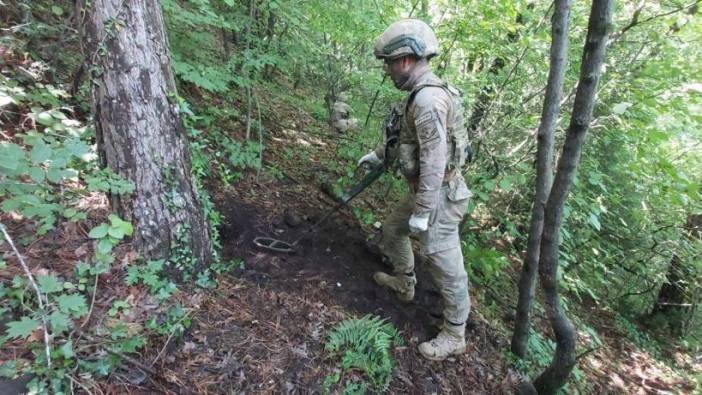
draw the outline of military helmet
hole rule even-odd
[[[415,19],[402,19],[390,25],[376,40],[374,47],[374,55],[379,59],[395,59],[407,55],[414,55],[420,58],[430,58],[440,53],[438,41],[431,27],[421,20]]]

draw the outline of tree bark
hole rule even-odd
[[[596,90],[600,75],[605,53],[608,34],[611,27],[612,13],[612,0],[593,0],[588,26],[588,31],[582,59],[579,81],[570,122],[554,181],[545,209],[545,219],[541,245],[541,251],[539,265],[539,276],[544,290],[547,314],[550,320],[556,340],[556,349],[550,366],[533,382],[539,394],[554,394],[565,384],[576,362],[575,348],[576,334],[572,324],[562,309],[558,292],[558,263],[559,237],[563,208],[577,169],[581,156],[583,143],[589,126],[594,106]]]
[[[213,250],[207,222],[191,174],[188,146],[175,97],[177,93],[168,50],[168,46],[160,4],[144,0],[93,0],[88,8],[84,33],[84,44],[91,62],[93,109],[99,153],[103,164],[135,184],[135,192],[130,196],[110,196],[112,208],[134,225],[133,245],[147,260],[168,259],[178,249],[178,265],[193,265],[192,269],[200,269],[210,262]]]
[[[511,349],[514,354],[522,358],[526,357],[530,320],[530,313],[534,295],[539,262],[541,238],[544,222],[544,210],[553,180],[553,146],[555,130],[558,121],[567,59],[570,0],[556,0],[552,22],[552,43],[550,53],[550,67],[541,121],[537,135],[537,166],[535,194],[527,248],[519,283],[519,296],[515,322],[515,328],[511,344]]]

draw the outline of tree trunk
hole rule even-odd
[[[224,63],[227,63],[229,60],[231,51],[230,50],[230,44],[227,32],[227,29],[223,28],[221,28],[221,32],[223,48],[224,56]]]
[[[135,184],[135,192],[130,196],[110,196],[112,208],[134,225],[133,246],[148,260],[171,258],[178,265],[186,265],[193,269],[200,269],[210,262],[213,250],[207,222],[191,174],[188,147],[177,105],[174,98],[177,94],[160,5],[151,1],[93,0],[88,8],[85,24],[84,41],[93,72],[93,107],[98,147],[103,164]],[[177,248],[179,254],[175,257],[171,256]]]
[[[593,0],[588,26],[588,32],[583,54],[579,81],[570,122],[554,182],[545,209],[545,219],[541,245],[539,268],[540,279],[544,290],[547,314],[551,322],[556,341],[556,350],[550,366],[533,382],[539,394],[554,394],[565,384],[576,362],[575,353],[576,334],[572,324],[562,309],[558,292],[558,271],[559,237],[563,208],[579,163],[583,144],[591,118],[595,100],[596,89],[600,75],[605,53],[608,33],[611,27],[612,13],[612,0]]]
[[[697,285],[697,274],[694,268],[689,264],[680,258],[678,254],[674,252],[666,276],[666,281],[660,290],[650,316],[662,315],[666,317],[665,321],[672,335],[677,336],[684,335],[689,317],[694,313],[694,306],[696,306],[695,294],[693,290]],[[702,214],[690,214],[687,219],[685,227],[686,237],[689,241],[702,240]]]
[[[527,248],[519,284],[519,296],[515,322],[515,328],[511,344],[511,349],[514,354],[522,358],[526,357],[528,336],[530,323],[530,312],[534,296],[540,250],[541,237],[544,223],[544,208],[551,188],[553,177],[553,147],[554,135],[560,109],[560,103],[567,59],[570,0],[556,0],[552,23],[552,42],[550,56],[550,68],[540,126],[538,131],[536,187]]]

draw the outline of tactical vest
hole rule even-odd
[[[433,76],[416,85],[410,93],[404,106],[403,119],[402,123],[406,133],[401,133],[400,143],[418,143],[415,127],[409,120],[407,116],[411,103],[418,92],[425,87],[437,87],[441,88],[446,92],[450,99],[450,105],[446,117],[447,151],[447,157],[446,172],[456,169],[461,169],[466,163],[470,154],[470,150],[469,139],[464,117],[463,102],[460,91],[437,78]],[[418,160],[418,149],[415,151]]]

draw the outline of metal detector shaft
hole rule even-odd
[[[341,203],[346,204],[347,203],[359,194],[379,178],[384,173],[386,169],[386,165],[384,163],[380,163],[371,169],[369,173],[357,184],[343,194],[341,198]]]
[[[300,237],[291,244],[294,248],[307,234],[316,232],[319,225],[321,224],[333,214],[343,207],[375,181],[384,173],[386,168],[384,163],[381,163],[372,168],[370,172],[357,184],[355,185],[349,190],[342,195],[341,200],[334,208],[330,210],[316,222]]]
[[[316,232],[319,225],[329,218],[333,214],[343,207],[375,181],[383,174],[386,168],[385,164],[381,163],[372,168],[370,172],[357,184],[343,194],[338,204],[330,210],[325,213],[322,217],[313,224],[297,239],[293,242],[289,243],[276,239],[264,237],[256,237],[253,242],[259,247],[278,252],[284,252],[288,253],[294,251],[297,244],[304,238],[310,234]]]

